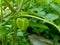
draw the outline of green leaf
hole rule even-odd
[[[23,36],[24,33],[22,32],[17,32],[17,36]]]
[[[39,12],[43,10],[43,8],[41,7],[36,7],[38,8],[33,8],[32,7],[31,12],[35,12],[35,11]]]
[[[60,7],[53,3],[50,4],[51,8],[52,6],[52,9],[56,10],[60,15]]]
[[[49,4],[54,0],[46,0],[46,3]]]
[[[38,23],[36,23],[30,22],[30,26],[35,27],[43,28],[44,29],[49,29],[46,25]]]
[[[53,21],[59,18],[58,15],[50,13],[48,13],[45,17],[45,19],[52,21]]]
[[[42,12],[38,12],[39,15],[44,18],[46,16],[46,12],[44,11],[40,11]]]

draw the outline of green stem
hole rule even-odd
[[[49,21],[45,19],[43,19],[39,17],[31,15],[20,15],[20,17],[30,17],[38,19],[46,22],[52,25],[57,28],[60,33],[60,29],[59,26],[58,26],[52,22]]]
[[[14,28],[14,35],[13,36],[11,45],[14,45],[16,40],[17,32],[16,20],[14,17],[15,20],[14,23],[15,21],[14,25],[15,23]],[[17,9],[16,14],[18,12],[22,9],[23,3],[24,0],[22,0],[21,5],[20,7],[19,5],[18,11]]]
[[[16,20],[13,22],[15,22],[14,25],[14,32],[11,45],[14,45],[16,40],[17,35],[17,31]]]
[[[1,0],[1,15],[0,19],[1,17],[1,23],[3,19],[3,10],[2,6],[3,0]],[[4,39],[6,39],[5,34],[3,34],[2,41],[2,45],[5,45],[6,40]]]
[[[16,12],[20,12],[22,8],[24,1],[25,0],[22,0],[21,3],[20,3],[18,8]]]
[[[2,45],[7,45],[7,41],[6,34],[3,34],[2,41]]]
[[[11,11],[13,11],[5,16],[4,16],[4,18],[8,17],[12,12],[20,12],[22,8],[24,2],[24,0],[21,1],[21,3],[19,4],[19,6],[17,10],[14,10],[10,4],[8,6],[11,7]],[[4,0],[5,1],[5,0]],[[8,3],[7,3],[8,4]],[[10,5],[10,6],[9,6]],[[12,10],[13,9],[13,10]]]
[[[11,45],[15,45],[16,37],[16,33],[18,32],[14,31],[14,35],[13,36]]]
[[[16,12],[13,7],[12,7],[8,1],[9,0],[4,0],[4,1],[12,12],[15,13]]]
[[[5,45],[5,38],[3,36],[2,41],[2,45]]]
[[[2,0],[1,1],[1,18],[0,16],[2,22],[3,16],[3,11],[2,4]]]

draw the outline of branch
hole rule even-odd
[[[40,20],[44,21],[54,26],[55,28],[56,26],[56,28],[60,33],[60,29],[59,26],[58,26],[52,22],[49,21],[36,16],[30,15],[20,15],[20,17],[30,17]]]
[[[18,8],[16,12],[20,12],[23,6],[24,0],[22,0],[21,3],[20,3]]]
[[[16,12],[20,12],[22,8],[24,1],[25,0],[22,0],[20,4],[19,5],[18,9],[16,10],[13,9],[15,13]],[[5,18],[9,16],[11,13],[12,15],[13,10],[12,12],[5,16],[3,17]],[[5,1],[6,0],[4,0],[4,1]],[[11,10],[12,10],[12,9],[11,8]]]
[[[14,35],[13,36],[11,45],[15,45],[17,33],[17,29],[16,22],[16,18],[13,19],[15,19],[14,22],[15,22],[14,25]],[[16,12],[16,13],[21,11],[23,4],[24,0],[22,0],[21,4]]]
[[[1,0],[1,10],[0,21],[2,21],[3,17],[3,9],[2,5],[3,1]]]
[[[7,5],[12,12],[15,13],[17,11],[15,10],[14,9],[10,4],[8,1],[9,0],[4,0]]]
[[[16,20],[14,20],[15,24],[14,22],[14,33],[12,38],[12,42],[11,45],[15,45],[16,40],[17,32]]]

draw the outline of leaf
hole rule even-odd
[[[27,18],[17,18],[16,22],[17,26],[20,30],[21,31],[22,31],[26,30],[29,25],[29,22]]]
[[[45,19],[52,21],[56,20],[57,18],[58,20],[58,15],[50,13],[48,13],[45,17]]]
[[[43,8],[41,7],[36,7],[38,8],[33,8],[32,7],[31,12],[36,12],[34,11],[39,12],[43,10]]]
[[[40,11],[42,12],[38,12],[39,15],[44,18],[46,16],[46,12],[44,11]]]
[[[46,3],[49,4],[54,0],[46,0]]]
[[[23,32],[17,32],[17,36],[23,36]]]
[[[56,10],[60,15],[60,9],[56,4],[52,3],[49,5],[53,8],[52,9]]]
[[[49,29],[46,25],[38,23],[36,23],[30,22],[30,26],[35,27],[43,28],[44,29]]]
[[[25,10],[28,10],[30,7],[30,1],[25,4],[24,5],[22,8]]]

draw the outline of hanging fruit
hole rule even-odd
[[[25,31],[29,25],[29,20],[26,18],[17,18],[16,22],[17,26],[20,30],[21,31]]]

